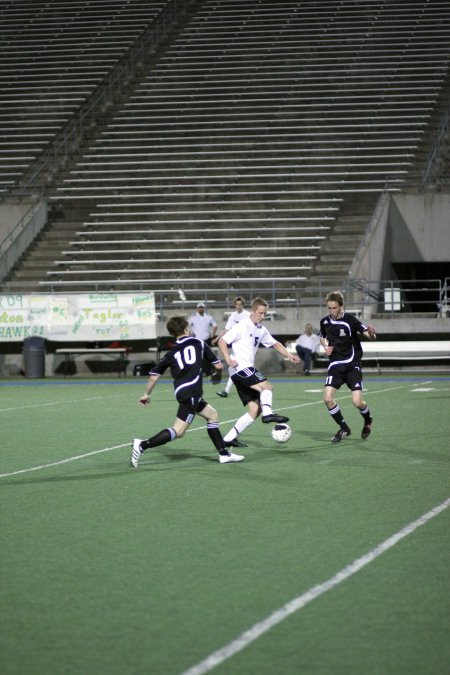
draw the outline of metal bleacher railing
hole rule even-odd
[[[136,280],[132,282],[116,283],[114,292],[154,292],[156,309],[163,317],[169,310],[188,311],[199,301],[203,301],[211,306],[228,310],[233,308],[233,298],[238,295],[243,295],[249,304],[254,297],[261,296],[267,300],[272,310],[279,313],[289,310],[293,318],[299,318],[301,309],[323,307],[328,291],[338,288],[343,292],[347,309],[367,317],[374,313],[395,316],[421,314],[448,317],[450,309],[450,278],[410,280],[394,279],[371,280],[347,278],[338,285],[336,277],[323,276],[308,284],[306,279],[296,277],[274,278],[263,277],[235,278],[225,277],[203,282],[187,277],[176,280],[170,287],[165,280]],[[43,283],[35,293],[112,292],[107,282],[76,281],[72,286],[54,281]],[[0,293],[12,295],[29,292],[26,285],[17,283],[5,289],[0,288]]]
[[[211,308],[218,307],[233,310],[233,300],[236,295],[242,295],[248,299],[248,305],[253,297],[261,296],[267,300],[274,316],[282,317],[284,311],[294,320],[300,319],[302,309],[324,308],[326,293],[336,288],[336,277],[323,277],[301,288],[296,288],[294,284],[287,285],[285,280],[254,279],[250,281],[237,280],[224,282],[217,284],[212,283],[210,288],[193,288],[187,283],[182,283],[178,289],[154,289],[158,310],[162,317],[169,310],[187,311],[192,309],[200,299],[209,304]],[[411,316],[448,317],[450,312],[450,279],[423,279],[414,281],[394,279],[373,281],[365,279],[348,279],[342,283],[340,288],[344,295],[346,308],[362,317],[370,318],[374,314],[394,317]]]

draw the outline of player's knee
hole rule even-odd
[[[334,399],[330,396],[331,395],[325,394],[323,398],[323,400],[327,408],[330,409],[336,406]]]
[[[248,403],[247,408],[248,412],[253,419],[255,419],[260,415],[261,411],[259,403],[255,402],[256,401],[252,401]]]
[[[218,420],[218,415],[217,410],[211,407],[207,418],[209,422],[217,422]]]
[[[261,383],[261,390],[266,390],[271,391],[273,390],[273,386],[272,383],[267,380],[265,380],[265,381]]]

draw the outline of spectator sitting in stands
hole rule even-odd
[[[311,365],[313,357],[320,345],[320,337],[313,332],[313,328],[311,323],[306,323],[304,333],[298,336],[295,347],[298,355],[303,363],[303,371],[306,376],[310,375]]]

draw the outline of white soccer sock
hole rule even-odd
[[[229,431],[224,437],[225,443],[235,440],[238,434],[242,433],[247,427],[251,425],[254,421],[253,417],[249,413],[245,413],[242,417],[238,419],[235,425]]]
[[[229,377],[226,385],[224,391],[228,394],[229,394],[232,386],[233,382],[231,378],[232,377]]]
[[[262,410],[262,415],[264,416],[272,414],[272,404],[273,394],[272,390],[265,389],[261,392],[260,397],[261,406]]]

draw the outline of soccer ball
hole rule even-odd
[[[273,439],[278,442],[281,443],[288,441],[291,436],[292,431],[288,424],[283,423],[281,424],[276,424],[272,429],[271,434]]]

